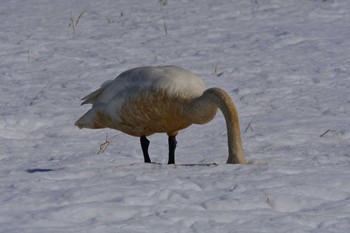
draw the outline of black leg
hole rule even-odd
[[[151,163],[151,161],[148,153],[148,149],[150,142],[146,137],[147,136],[142,136],[140,137],[141,147],[143,152],[144,158],[144,162],[147,163]]]
[[[170,136],[168,137],[169,151],[169,157],[168,164],[175,164],[175,151],[177,143],[176,138],[176,136]]]

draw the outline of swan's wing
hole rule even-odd
[[[142,91],[153,90],[163,90],[170,96],[177,96],[196,97],[201,95],[206,88],[206,87],[202,80],[190,72],[181,68],[172,66],[163,66],[159,67],[141,67],[128,70],[120,74],[116,79],[105,82],[99,89],[86,96],[81,100],[86,100],[81,104],[85,104],[89,103],[94,105],[100,103],[107,103],[119,105],[119,103],[124,101],[127,96],[138,96]]]

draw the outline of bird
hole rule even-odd
[[[84,97],[81,105],[92,104],[92,108],[74,123],[79,129],[86,128],[92,129],[111,128],[132,136],[139,137],[145,163],[152,163],[148,151],[150,142],[147,136],[157,133],[166,133],[168,137],[169,155],[167,164],[175,164],[175,151],[177,144],[176,137],[180,131],[194,124],[206,124],[214,118],[219,108],[221,110],[226,121],[228,149],[227,164],[246,164],[240,130],[239,116],[235,105],[228,93],[222,89],[217,87],[207,88],[202,79],[188,70],[175,66],[145,66],[130,69],[123,72],[114,79],[104,82],[100,88]]]

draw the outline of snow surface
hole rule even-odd
[[[161,6],[157,0],[141,1],[119,0],[64,0],[56,1],[34,0],[1,0],[0,16],[0,233],[71,232],[121,232],[126,233],[149,232],[266,232],[270,233],[293,232],[349,232],[350,226],[350,25],[350,0],[251,0],[239,1],[169,0],[167,5]],[[226,165],[227,149],[225,124],[221,113],[208,125],[192,126],[178,135],[177,166],[167,166],[167,136],[162,134],[151,136],[150,156],[156,164],[144,164],[139,139],[111,130],[79,130],[73,124],[91,106],[80,106],[81,98],[127,69],[139,66],[168,64],[181,66],[201,76],[209,87],[217,86],[225,89],[235,101],[239,111],[245,151],[249,165]],[[103,154],[97,155],[100,145],[105,141],[106,133],[111,142]],[[72,21],[76,22],[81,12],[85,12],[80,18],[73,32]]]

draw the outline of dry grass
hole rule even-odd
[[[252,123],[255,118],[258,114],[259,113],[255,114],[249,123],[244,132],[244,135],[248,130],[249,128],[253,133]]]
[[[111,24],[114,22],[110,17],[107,16],[105,17],[108,23]]]
[[[163,25],[166,36],[168,33],[167,26],[165,16],[163,19]]]
[[[269,207],[274,208],[274,204],[273,203],[267,194],[265,192],[265,202]]]
[[[165,35],[168,35],[168,30],[167,26],[166,19],[163,8],[165,6],[168,4],[167,0],[159,0],[158,2],[161,7],[163,18],[162,16],[163,20],[163,26],[165,33]]]
[[[30,102],[29,106],[32,106],[34,103],[43,92],[44,90],[47,86],[47,83],[45,86],[41,88],[39,92],[33,97],[31,102]]]
[[[114,19],[110,16],[105,16],[106,20],[107,20],[108,24],[111,24],[115,22],[115,20],[112,20]],[[119,16],[122,17],[124,16],[124,12],[122,11],[120,11]]]
[[[318,137],[322,137],[329,133],[331,133],[339,138],[341,138],[337,131],[335,130],[329,129],[327,130]]]
[[[70,26],[75,34],[76,28],[81,18],[86,12],[87,11],[82,11],[79,16],[75,19],[73,15],[71,13],[70,24],[69,22],[68,26],[69,28]]]
[[[28,48],[26,53],[27,55],[27,60],[29,63],[32,59],[30,58],[32,58],[31,53],[31,46],[30,42],[28,42]],[[25,39],[25,41],[30,41],[29,40],[32,36],[32,34],[29,34]]]
[[[219,76],[223,75],[224,72],[219,72],[219,66],[217,63],[214,68],[214,70],[212,73],[213,76],[221,77]]]
[[[104,153],[111,142],[113,138],[117,137],[115,136],[113,136],[109,138],[108,134],[106,134],[106,138],[104,143],[100,144],[99,150],[97,154],[101,154]]]

